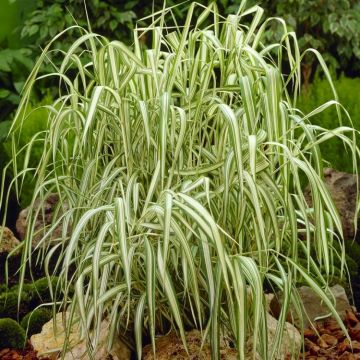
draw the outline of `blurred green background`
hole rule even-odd
[[[83,0],[0,0],[0,170],[11,158],[11,147],[7,134],[11,125],[24,83],[41,50],[53,36],[71,25],[77,24],[88,28]],[[296,31],[299,40],[300,50],[312,47],[320,51],[324,57],[334,76],[336,87],[341,101],[350,113],[354,126],[360,130],[360,2],[356,0],[248,0],[247,6],[259,5],[265,9],[265,16],[279,16],[285,19],[290,29]],[[92,30],[110,38],[120,40],[131,45],[132,32],[136,23],[142,24],[141,18],[163,7],[163,0],[157,0],[145,2],[140,0],[86,0],[87,8]],[[318,64],[314,56],[305,56],[302,69],[303,91],[298,105],[303,112],[307,113],[326,101],[334,98],[327,81],[323,79]],[[47,110],[38,107],[51,103],[57,87],[50,82],[43,82],[32,95],[32,102],[28,107],[29,116],[19,138],[20,144],[26,144],[36,132],[47,129]],[[343,171],[352,172],[352,165],[343,149],[341,142],[335,140],[323,145],[321,149],[332,166]],[[313,119],[314,123],[330,128],[338,126],[335,109],[330,109]],[[237,11],[241,0],[217,0],[216,3],[224,16]],[[32,194],[31,179],[26,179],[19,205],[24,208],[28,203]],[[76,30],[71,30],[56,46],[66,50],[80,33]],[[174,8],[174,15],[178,23],[183,23],[189,2],[182,6]],[[270,38],[279,38],[281,31],[275,21],[265,34]],[[31,161],[35,166],[41,153],[41,141],[32,154]],[[167,0],[166,6],[177,5],[177,1]],[[209,0],[199,0],[203,4],[208,4]],[[7,181],[11,181],[11,174],[8,174]],[[53,60],[56,66],[56,55]]]

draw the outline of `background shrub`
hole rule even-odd
[[[53,101],[49,95],[40,102],[34,104],[29,103],[21,116],[24,116],[24,122],[21,128],[17,128],[13,134],[14,140],[17,144],[19,150],[24,148],[28,144],[34,140],[34,143],[30,154],[28,154],[24,151],[20,151],[16,156],[16,161],[24,165],[24,161],[28,161],[28,166],[35,168],[40,161],[44,145],[45,132],[48,128],[48,121],[49,111],[45,106]],[[35,180],[33,176],[28,175],[24,177],[19,201],[22,208],[25,208],[30,202],[32,197],[35,184]],[[4,136],[2,143],[0,139],[0,146],[3,150],[2,154],[4,163],[8,162],[12,157],[12,139]],[[6,130],[8,131],[11,124],[10,122],[5,122],[2,124],[6,124]],[[37,135],[35,140],[34,135]]]
[[[337,90],[340,102],[350,114],[353,125],[355,129],[360,129],[360,78],[350,78],[342,76],[334,82],[335,86]],[[298,104],[299,108],[306,114],[328,101],[333,99],[333,94],[331,89],[327,80],[316,77],[313,82],[308,88],[304,88]],[[352,159],[351,154],[345,150],[344,146],[341,140],[335,138],[320,145],[321,152],[324,159],[330,162],[331,166],[340,171],[353,172]],[[333,106],[312,117],[312,123],[313,123],[329,129],[333,129],[339,126],[339,122],[335,106]],[[343,125],[351,126],[350,122],[345,115],[342,117]],[[359,136],[356,141],[360,141]]]

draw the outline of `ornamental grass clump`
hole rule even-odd
[[[76,26],[58,35],[43,51],[25,86],[14,128],[21,127],[26,120],[22,115],[32,89],[45,77],[59,78],[59,94],[49,111],[49,127],[21,150],[17,148],[14,135],[12,168],[15,174],[14,186],[19,192],[25,175],[31,172],[37,180],[32,204],[55,192],[60,198],[58,209],[39,246],[45,258],[32,259],[31,241],[36,216],[30,212],[27,235],[23,247],[23,261],[44,261],[46,269],[51,262],[59,281],[52,293],[70,313],[69,321],[80,321],[83,336],[88,339],[90,354],[95,348],[102,318],[110,321],[109,345],[117,332],[128,337],[133,333],[133,344],[140,359],[144,338],[151,342],[155,352],[155,336],[174,329],[186,345],[185,330],[196,328],[210,341],[214,360],[219,358],[219,340],[222,335],[230,336],[238,352],[239,359],[244,359],[246,344],[250,338],[262,360],[276,357],[290,303],[301,314],[301,302],[296,291],[297,284],[307,283],[320,297],[341,324],[327,289],[334,272],[334,258],[341,258],[341,272],[345,269],[341,221],[323,181],[322,160],[318,145],[336,136],[342,140],[356,168],[358,150],[354,141],[356,130],[341,125],[332,131],[311,124],[311,117],[331,106],[336,106],[339,116],[346,113],[334,99],[305,115],[295,108],[300,85],[301,58],[295,34],[288,31],[285,23],[278,18],[261,21],[263,10],[257,6],[246,10],[243,3],[237,13],[224,18],[218,12],[215,3],[206,7],[192,3],[184,26],[167,26],[167,20],[172,20],[172,9],[165,9],[147,19],[151,24],[147,27],[135,29],[132,48]],[[280,292],[283,300],[275,341],[270,347],[267,337],[265,290]],[[41,75],[42,66],[54,54],[53,44],[69,31],[82,33],[63,56],[62,64],[49,74]],[[283,25],[283,35],[279,42],[263,43],[262,38],[271,20]],[[39,140],[45,143],[41,159],[36,169],[28,166],[32,147]],[[301,178],[310,184],[314,207],[309,208],[303,196]],[[332,87],[327,67],[317,50],[307,50],[317,57]],[[54,239],[52,234],[59,223],[63,226],[62,238]],[[17,154],[26,153],[24,164],[17,163]],[[143,39],[151,40],[151,46],[145,48]],[[73,285],[75,293],[68,292]]]

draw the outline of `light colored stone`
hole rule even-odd
[[[277,360],[281,360],[293,358],[298,358],[298,354],[300,353],[302,341],[301,335],[297,329],[290,323],[286,322],[284,327],[284,331],[283,335],[282,340],[279,345],[275,349],[274,356],[272,356],[274,348],[275,337],[278,324],[278,320],[268,313],[267,316],[268,342],[268,355],[269,359]],[[248,342],[248,354],[249,354],[248,358],[251,359],[251,355],[253,350],[252,341],[251,337]],[[262,360],[258,353],[255,357],[259,360]]]
[[[101,322],[99,338],[96,351],[92,358],[88,355],[87,350],[88,349],[85,339],[76,345],[69,351],[64,355],[64,360],[75,360],[79,359],[86,360],[102,360],[107,359],[110,355],[112,360],[129,360],[131,356],[130,350],[127,347],[119,338],[115,338],[110,351],[107,350],[107,345],[109,329],[110,323],[106,320]]]
[[[45,234],[45,230],[52,224],[55,215],[57,211],[59,211],[56,216],[56,218],[64,214],[65,211],[68,210],[68,206],[64,203],[62,209],[57,209],[59,202],[59,196],[56,194],[50,194],[44,202],[39,199],[36,200],[33,207],[33,215],[35,216],[36,212],[39,211],[36,220],[34,231],[35,233],[32,237],[32,245],[34,249],[37,246]],[[18,233],[21,240],[25,239],[28,223],[28,219],[30,208],[28,207],[21,211],[16,222],[16,229]],[[62,235],[62,224],[60,223],[53,231],[47,242],[54,240],[61,239]],[[40,205],[42,207],[39,212]]]
[[[30,342],[37,354],[40,359],[48,357],[53,360],[57,359],[65,341],[66,333],[64,327],[64,322],[65,316],[68,317],[68,314],[58,313],[55,318],[55,322],[53,319],[43,325],[41,333],[37,334],[31,336]],[[74,345],[78,342],[79,332],[79,326],[73,325],[70,331],[69,339],[70,345]]]
[[[343,231],[345,239],[353,239],[355,235],[354,230],[354,220],[357,196],[357,175],[343,172],[338,172],[337,170],[330,168],[324,168],[324,180],[339,213],[342,223]],[[312,206],[312,199],[309,185],[305,190],[304,195],[309,205]]]
[[[271,302],[272,302],[275,296],[273,293],[268,293],[266,294],[265,295],[266,307],[267,311],[270,311]]]
[[[344,288],[341,286],[337,284],[330,288],[331,291],[336,300],[336,310],[342,319],[345,319],[346,315],[347,310],[348,311],[352,312],[353,308],[350,304]]]
[[[9,228],[0,226],[0,254],[5,253],[9,253],[17,247],[20,243],[20,241],[15,237],[13,233]]]
[[[317,317],[326,315],[330,312],[326,305],[322,303],[320,298],[314,292],[310,287],[302,286],[297,290],[302,301],[303,307],[305,312],[303,316],[304,327],[310,327],[310,322],[314,322]],[[342,319],[345,319],[346,311],[352,311],[352,307],[349,303],[346,293],[343,287],[339,285],[334,285],[330,290],[336,301],[335,309]],[[281,308],[281,299],[274,297],[270,305],[273,315],[277,317],[279,316]],[[295,311],[290,307],[289,313],[287,319],[289,321],[299,328],[301,327],[301,322]]]
[[[55,319],[56,333],[54,327],[54,321],[52,320],[45,324],[44,325],[40,334],[33,335],[30,339],[31,344],[40,359],[45,358],[49,358],[52,360],[56,360],[61,358],[61,353],[65,340],[66,335],[63,321],[65,316],[68,317],[68,314],[58,313]],[[131,355],[130,351],[119,338],[115,338],[110,351],[107,351],[107,344],[109,328],[109,322],[105,319],[101,324],[99,338],[95,354],[93,356],[92,360],[104,360],[110,355],[113,360],[129,360]],[[70,328],[69,345],[69,349],[64,355],[64,360],[76,360],[80,359],[85,360],[89,360],[90,356],[86,352],[88,348],[85,340],[80,339],[80,330],[79,326],[75,324]]]
[[[277,354],[277,359],[283,359],[289,354],[296,354],[297,359],[301,349],[302,341],[302,337],[300,333],[295,326],[288,322],[285,322],[284,333],[282,340],[280,344],[279,351]],[[276,329],[278,322],[274,317],[267,313],[268,335],[268,340],[269,344],[274,344],[275,335],[276,333]]]

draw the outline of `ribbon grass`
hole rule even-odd
[[[32,89],[45,77],[58,77],[60,94],[49,108],[49,126],[47,131],[39,135],[44,141],[43,157],[36,168],[28,168],[32,142],[23,149],[18,149],[13,135],[13,156],[14,186],[19,192],[25,175],[31,173],[37,179],[32,205],[54,192],[60,196],[58,209],[40,244],[47,269],[50,261],[56,263],[55,270],[60,279],[56,293],[63,307],[71,310],[70,322],[79,317],[84,337],[89,338],[89,354],[95,348],[100,321],[107,317],[110,322],[109,346],[118,332],[128,337],[133,331],[134,346],[140,359],[144,335],[155,346],[155,336],[171,329],[177,331],[186,347],[186,329],[199,328],[204,337],[209,336],[214,360],[218,359],[220,338],[224,335],[231,337],[238,351],[239,359],[246,359],[246,343],[250,337],[257,352],[263,360],[276,358],[290,302],[299,310],[302,305],[296,291],[297,284],[307,283],[329,307],[329,311],[341,322],[328,295],[328,287],[334,274],[335,243],[340,243],[341,271],[345,269],[341,221],[323,180],[323,162],[318,144],[333,137],[342,138],[356,169],[359,152],[355,142],[355,129],[341,126],[332,131],[311,124],[311,117],[330,106],[336,106],[340,115],[346,115],[339,102],[334,88],[334,99],[306,116],[296,109],[296,101],[300,88],[300,68],[302,59],[295,36],[281,19],[268,19],[261,23],[263,10],[257,6],[247,9],[242,5],[237,13],[224,18],[219,14],[215,3],[206,7],[192,3],[184,26],[166,26],[166,21],[172,17],[172,9],[165,9],[148,19],[153,22],[146,28],[135,28],[132,48],[77,27],[59,34],[44,50],[30,76],[24,89],[13,131],[26,121],[25,111]],[[267,344],[265,287],[282,293],[283,303],[274,345]],[[54,43],[71,30],[80,32],[78,40],[64,53],[61,65],[50,74],[40,75],[43,64],[52,56]],[[264,44],[262,38],[270,21],[283,23],[283,35],[278,43]],[[29,215],[27,236],[23,246],[23,264],[32,259],[31,239],[34,231],[35,215]],[[303,196],[302,178],[310,184],[313,201],[310,209]],[[314,51],[332,88],[331,76],[321,56]],[[63,229],[61,238],[54,239],[51,234],[60,223]],[[19,151],[27,152],[24,165],[15,162]],[[152,46],[144,48],[143,38],[151,39]],[[75,289],[74,296],[68,291],[73,285]],[[90,331],[96,331],[90,342]]]

